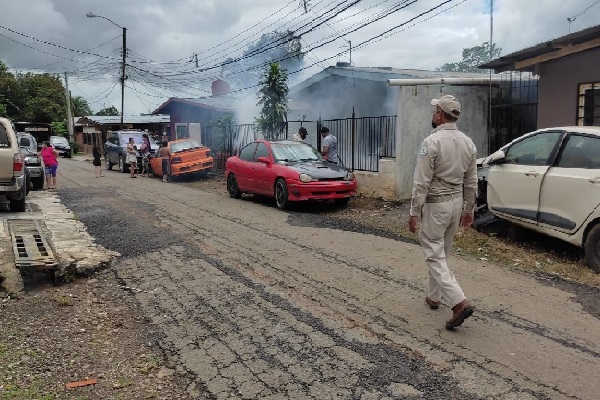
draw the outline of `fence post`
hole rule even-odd
[[[355,146],[356,126],[355,109],[354,106],[352,111],[351,130],[351,152],[352,150],[351,157],[351,170],[355,170]]]
[[[317,122],[317,149],[320,153],[321,151],[321,136],[320,132],[322,125],[321,115],[319,118]]]

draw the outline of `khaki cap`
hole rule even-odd
[[[461,105],[457,98],[451,95],[445,95],[438,99],[431,99],[431,105],[435,106],[439,106],[442,110],[456,118],[460,116],[461,109]]]

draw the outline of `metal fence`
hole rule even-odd
[[[396,116],[384,116],[380,117],[369,117],[311,121],[287,121],[282,127],[282,133],[278,139],[289,139],[301,127],[305,127],[309,133],[305,141],[317,149],[321,149],[321,137],[319,131],[321,126],[326,126],[338,141],[338,155],[343,165],[353,170],[377,172],[380,158],[385,157],[395,157],[396,129]],[[255,125],[251,124],[231,125],[224,130],[208,124],[202,126],[201,132],[203,144],[211,148],[215,161],[213,169],[216,173],[224,172],[227,158],[234,155],[247,144],[255,140],[263,138],[262,133],[257,130]]]
[[[502,81],[495,96],[492,98],[490,127],[489,154],[493,153],[501,147],[526,133],[536,131],[537,125],[538,80],[529,73],[519,72],[509,72],[502,75]]]
[[[394,158],[396,154],[396,116],[382,116],[380,117],[368,117],[328,120],[318,121],[318,130],[322,126],[329,128],[331,134],[337,137],[338,144],[338,155],[343,165],[353,170],[363,171],[378,172],[380,158]],[[320,149],[321,141],[320,135],[316,143]]]

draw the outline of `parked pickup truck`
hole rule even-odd
[[[45,177],[44,176],[44,170],[41,157],[37,155],[38,149],[38,145],[36,139],[29,133],[19,132],[17,135],[20,149],[24,160],[26,172],[28,176],[28,180],[32,185],[34,189],[39,190],[43,189]]]
[[[108,170],[111,170],[114,165],[117,165],[120,172],[128,172],[129,168],[126,162],[127,153],[126,148],[130,138],[134,139],[135,146],[139,149],[142,144],[142,139],[143,131],[133,130],[132,131],[125,130],[121,131],[115,131],[107,138],[107,142],[105,144],[105,165]],[[152,156],[158,152],[159,146],[149,137],[150,145],[150,156]],[[138,165],[141,166],[141,156],[138,152]]]
[[[10,210],[14,212],[21,212],[25,211],[25,202],[27,191],[27,187],[25,167],[22,153],[21,153],[18,142],[13,123],[8,119],[4,118],[0,118],[0,196],[4,196],[9,200]]]

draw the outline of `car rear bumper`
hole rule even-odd
[[[171,175],[177,175],[188,174],[198,172],[205,170],[212,169],[213,165],[213,157],[208,157],[190,162],[178,164],[171,164]]]
[[[36,178],[43,177],[44,175],[44,170],[42,166],[26,166],[26,168],[29,173],[30,178]]]
[[[319,182],[303,183],[297,180],[287,180],[289,199],[291,201],[320,200],[325,200],[349,198],[356,193],[357,185],[356,180],[352,181],[331,181]]]
[[[17,177],[13,178],[12,182],[8,183],[0,183],[0,194],[15,194],[19,192],[20,192],[25,183],[26,177],[24,173],[22,176]]]

